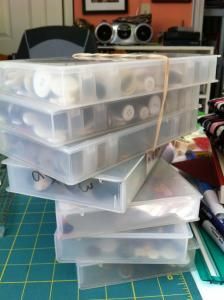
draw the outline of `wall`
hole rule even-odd
[[[158,35],[158,33],[167,29],[168,27],[180,25],[191,26],[192,14],[192,3],[178,4],[179,3],[161,4],[156,4],[151,2],[151,0],[145,1],[147,0],[129,0],[129,15],[135,15],[138,13],[141,3],[151,3],[152,21],[152,25],[154,30],[154,40]],[[116,18],[122,14],[111,15],[113,14],[109,14],[101,15],[103,14],[89,15],[83,15],[82,10],[82,0],[74,0],[74,13],[75,19],[80,18],[84,18],[91,23],[95,25],[104,20],[110,21]]]

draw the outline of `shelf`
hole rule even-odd
[[[205,9],[204,12],[204,16],[217,17],[224,17],[224,7],[223,9],[219,8],[208,8],[210,9]]]
[[[214,52],[214,47],[210,46],[166,46],[160,45],[151,44],[147,45],[99,45],[97,49],[103,51],[108,50],[117,50],[136,51],[157,52],[170,52],[168,51],[175,52],[185,52],[196,53],[213,54]]]

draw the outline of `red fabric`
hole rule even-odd
[[[214,166],[213,159],[210,157],[199,157],[197,158],[192,160],[188,160],[180,162],[175,163],[173,164],[174,166],[188,174],[194,178],[208,183],[213,186],[218,187],[220,186],[220,181],[217,176],[216,172],[216,168]]]

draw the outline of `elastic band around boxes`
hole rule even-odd
[[[148,56],[147,59],[136,59],[134,54],[131,59],[120,59],[116,60],[108,58],[108,60],[104,61],[72,59],[45,59],[27,60],[5,61],[0,63],[0,89],[2,94],[5,93],[14,97],[19,95],[27,99],[27,102],[45,103],[51,103],[60,108],[71,108],[90,105],[101,102],[106,102],[123,99],[136,96],[154,94],[163,91],[164,83],[164,73],[166,61],[161,57],[153,58]],[[203,84],[215,81],[217,60],[217,55],[188,55],[172,54],[169,59],[169,84],[168,89],[174,89]]]
[[[157,122],[136,126],[95,138],[84,141],[80,143],[76,143],[57,148],[50,147],[32,140],[8,130],[0,130],[0,152],[10,158],[17,159],[27,164],[32,168],[57,180],[69,185],[74,185],[94,176],[101,172],[146,152],[152,150],[155,138]],[[171,117],[163,119],[161,126],[158,142],[159,147],[182,135],[190,133],[196,129],[197,110],[191,110],[183,113],[178,113]]]
[[[187,254],[188,242],[193,236],[188,224],[181,223],[183,224],[169,225],[161,227],[147,228],[117,233],[113,233],[105,235],[77,238],[64,239],[62,234],[56,230],[55,237],[55,244],[56,258],[58,262],[71,263],[112,263],[145,264],[175,264],[177,263],[184,264],[188,261]]]

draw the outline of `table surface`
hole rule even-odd
[[[103,300],[115,299],[126,300],[144,299],[163,300],[201,299],[200,295],[193,279],[191,273],[168,274],[169,276],[144,280],[117,285],[81,291],[78,291],[75,264],[60,264],[56,262],[55,255],[53,235],[55,231],[55,216],[54,201],[34,198],[21,195],[13,195],[13,198],[7,220],[6,227],[7,228],[5,237],[0,240],[0,300],[6,300],[10,299],[41,300],[49,299],[58,300],[64,300],[77,299],[84,300],[88,299]],[[5,188],[6,183],[4,181],[0,191]]]

